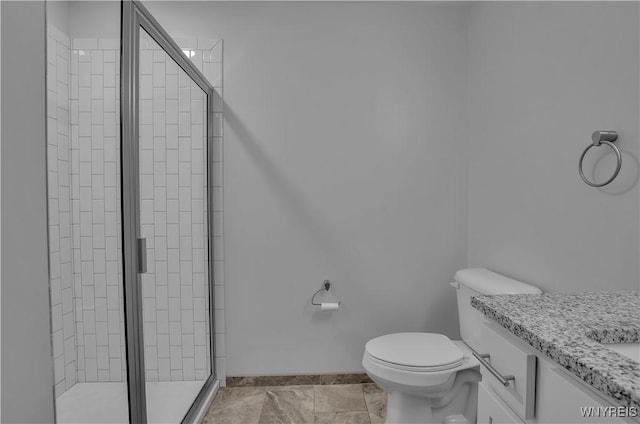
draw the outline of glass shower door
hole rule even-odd
[[[211,158],[212,122],[210,114],[213,88],[191,61],[143,7],[136,1],[124,1],[123,6],[123,189],[123,226],[125,257],[133,259],[125,264],[125,294],[127,298],[127,330],[130,388],[131,421],[166,423],[191,422],[215,380],[213,369],[212,313],[213,297],[211,282],[212,271],[211,224]]]
[[[145,376],[147,399],[147,414],[149,422],[180,422],[211,373],[211,346],[210,342],[207,205],[207,129],[206,125],[207,95],[149,35],[145,30],[140,32],[139,79],[140,83],[139,124],[139,165],[141,236],[146,239],[147,271],[142,276]]]

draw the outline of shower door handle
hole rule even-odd
[[[138,273],[147,273],[147,259],[146,242],[146,238],[137,238],[138,252]]]

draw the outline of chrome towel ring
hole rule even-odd
[[[618,148],[613,144],[618,138],[618,132],[611,130],[598,130],[593,132],[592,137],[592,143],[583,152],[579,161],[579,173],[583,181],[587,184],[593,187],[602,187],[612,182],[617,176],[621,168],[622,162],[621,154]],[[583,160],[587,152],[593,147],[600,146],[602,143],[612,149],[616,155],[617,159],[617,166],[612,176],[606,181],[602,183],[595,183],[588,180],[585,176],[583,170]]]

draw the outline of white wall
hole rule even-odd
[[[415,4],[259,3],[144,3],[172,36],[219,37],[225,40],[225,237],[227,358],[228,375],[359,371],[365,341],[375,336],[394,331],[436,331],[458,336],[454,293],[448,285],[455,270],[466,265],[466,176],[464,123],[466,35],[464,7],[452,5]],[[344,303],[336,313],[321,313],[309,305],[310,297],[325,278],[334,281],[332,293]]]
[[[480,3],[473,6],[470,18],[469,41],[469,236],[468,260],[470,266],[485,266],[534,284],[546,291],[639,290],[638,268],[639,248],[638,180],[639,127],[639,32],[637,3],[579,3],[525,2],[519,3]],[[588,187],[578,176],[577,161],[590,141],[591,132],[599,129],[616,129],[621,136],[617,143],[623,152],[623,166],[619,177],[609,186],[599,189]],[[614,168],[609,155],[596,165],[596,178],[602,181]],[[591,177],[595,160],[587,160],[584,171]],[[603,155],[598,150],[592,157]]]
[[[45,2],[2,2],[2,123],[2,208],[2,372],[2,414],[0,421],[10,423],[54,423],[53,370],[48,282],[46,193],[45,82]]]

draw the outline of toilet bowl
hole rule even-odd
[[[388,393],[387,410],[387,423],[444,423],[448,416],[464,413],[465,420],[457,419],[455,423],[464,423],[475,422],[475,416],[477,393],[477,383],[480,379],[479,363],[472,354],[470,349],[461,341],[452,341],[444,335],[432,333],[395,333],[372,339],[366,344],[363,365],[367,373],[376,384]]]
[[[541,293],[537,288],[482,268],[459,270],[455,276],[455,282],[451,284],[457,291],[460,330],[463,340],[453,341],[443,334],[411,332],[388,334],[370,340],[365,347],[362,364],[369,377],[388,394],[386,423],[402,424],[417,423],[423,424],[444,423],[475,424],[477,413],[477,384],[480,380],[479,363],[473,355],[473,349],[478,350],[483,318],[481,314],[470,306],[471,297],[478,295]]]

